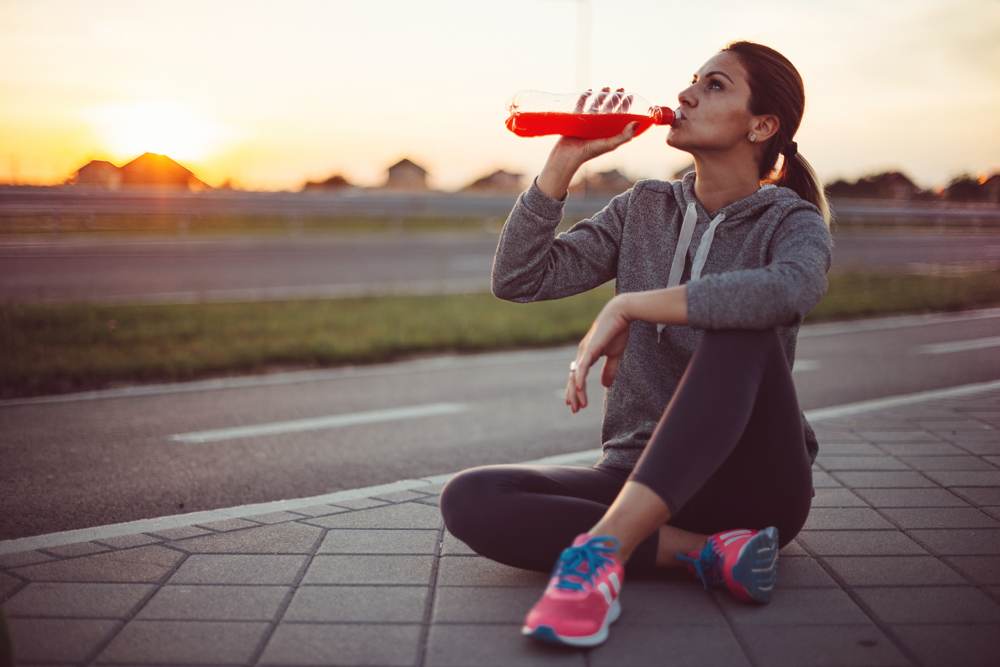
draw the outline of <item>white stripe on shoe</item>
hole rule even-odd
[[[621,586],[618,576],[616,572],[611,572],[609,575],[609,579],[613,586],[616,594],[620,592]]]
[[[600,590],[604,597],[608,605],[611,605],[613,601],[612,595],[606,582],[600,582],[598,585],[598,589]]]

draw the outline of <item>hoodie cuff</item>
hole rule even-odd
[[[535,175],[530,186],[522,195],[522,202],[530,211],[541,218],[550,220],[561,221],[564,207],[567,198],[559,199],[554,199],[547,195],[538,187],[537,178]]]

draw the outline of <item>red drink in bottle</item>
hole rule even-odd
[[[585,139],[607,138],[621,133],[630,123],[637,122],[635,135],[641,134],[654,124],[666,125],[674,123],[674,113],[669,107],[649,105],[641,98],[631,95],[624,97],[617,93],[607,95],[604,104],[585,110],[585,96],[547,93],[536,91],[523,91],[516,94],[508,105],[509,115],[505,124],[510,131],[522,137],[534,137],[554,134]],[[634,112],[633,107],[649,109],[645,114]]]

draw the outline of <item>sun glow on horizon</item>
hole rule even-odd
[[[146,152],[168,155],[181,161],[202,161],[220,152],[234,138],[234,133],[227,127],[198,114],[182,104],[166,100],[143,100],[126,103],[106,105],[90,109],[85,115],[108,153],[119,159],[128,158]]]

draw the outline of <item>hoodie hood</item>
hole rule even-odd
[[[680,284],[686,258],[696,224],[700,221],[709,220],[709,225],[701,238],[692,266],[690,280],[698,279],[708,258],[717,228],[721,225],[735,226],[744,221],[756,219],[763,211],[775,206],[782,206],[781,217],[800,207],[810,207],[816,209],[814,205],[804,200],[792,189],[767,183],[753,193],[721,208],[711,217],[697,197],[694,188],[696,172],[692,170],[684,174],[681,179],[671,182],[678,208],[683,214],[678,242],[671,264],[667,286],[672,287]],[[665,325],[657,324],[658,342]]]

